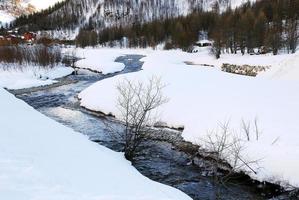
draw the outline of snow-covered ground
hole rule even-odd
[[[83,49],[80,48],[76,50],[76,56],[83,59],[76,62],[75,66],[79,68],[88,69],[99,72],[105,74],[113,73],[116,72],[121,71],[124,69],[125,65],[122,63],[114,62],[115,59],[120,56],[125,55],[121,53],[113,50],[114,49],[106,49],[108,48],[102,49],[95,49],[91,48]]]
[[[0,199],[7,200],[31,200],[35,199],[50,200],[175,200],[192,200],[187,195],[173,188],[154,182],[143,176],[125,159],[122,153],[117,153],[95,143],[89,141],[87,137],[68,128],[54,121],[39,113],[22,101],[17,99],[2,88],[0,88],[0,189]]]
[[[281,60],[274,65],[273,66],[270,70],[264,73],[260,74],[260,77],[268,78],[272,79],[287,80],[299,80],[299,53],[297,53],[292,55],[291,55],[286,58]]]
[[[5,26],[7,22],[8,23],[9,23],[15,19],[15,18],[8,13],[5,12],[0,10],[0,25],[3,26],[1,25]]]
[[[183,125],[185,129],[183,135],[186,140],[196,143],[201,143],[202,139],[206,137],[207,131],[219,129],[219,123],[229,122],[231,130],[245,138],[245,133],[241,131],[242,120],[251,124],[251,129],[254,129],[254,124],[257,120],[260,136],[258,142],[253,138],[244,144],[244,151],[242,155],[246,160],[259,160],[258,165],[253,165],[254,169],[258,171],[257,175],[250,173],[251,176],[260,180],[267,180],[273,182],[286,181],[295,186],[299,186],[299,139],[299,120],[298,116],[299,110],[299,75],[297,71],[299,54],[274,56],[268,55],[251,56],[231,55],[223,55],[220,60],[216,60],[205,50],[195,54],[189,54],[177,50],[171,51],[159,51],[143,50],[140,54],[147,55],[142,59],[145,63],[142,71],[134,73],[121,75],[98,82],[83,91],[79,96],[81,100],[81,105],[90,109],[110,113],[119,116],[116,104],[117,93],[116,86],[124,78],[132,80],[144,81],[153,76],[160,76],[167,86],[164,91],[166,96],[170,98],[169,102],[160,108],[161,120],[171,125]],[[255,78],[225,73],[220,70],[222,63],[271,66],[270,70],[262,75]],[[185,60],[198,64],[210,64],[216,67],[205,67],[198,65],[185,65]],[[113,54],[122,53],[127,51],[115,49]]]
[[[46,69],[35,66],[29,66],[25,67],[22,69],[17,69],[19,68],[14,69],[14,66],[11,66],[12,69],[8,70],[3,70],[3,68],[1,68],[1,62],[0,64],[0,87],[4,87],[10,89],[20,89],[33,87],[49,85],[54,83],[57,82],[55,79],[63,77],[68,75],[72,73],[74,69],[67,67],[61,66],[57,66],[51,69]]]

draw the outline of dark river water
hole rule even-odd
[[[199,165],[190,165],[190,155],[179,149],[174,145],[166,140],[157,140],[153,139],[142,145],[142,149],[132,164],[143,174],[153,180],[172,186],[181,190],[196,200],[212,200],[216,199],[216,191],[220,193],[221,199],[227,200],[248,199],[257,200],[266,198],[254,189],[241,183],[235,184],[231,183],[224,186],[220,185],[215,185],[211,177],[206,175],[208,171],[205,159],[198,160]],[[31,89],[19,92],[16,96],[26,102],[37,110],[49,117],[83,134],[88,136],[91,140],[119,152],[120,148],[119,142],[113,139],[107,128],[107,124],[120,128],[123,128],[120,124],[111,119],[95,115],[80,107],[77,97],[78,93],[92,84],[105,78],[117,75],[120,73],[106,75],[98,74],[87,71],[80,70],[77,75],[71,75],[65,78],[70,84],[53,87],[46,87],[36,91]],[[143,57],[139,55],[126,55],[128,56],[119,57],[116,61],[124,63],[126,67],[122,73],[128,73],[140,70],[143,63],[139,60]],[[164,134],[170,134],[172,137],[181,139],[180,133],[176,131],[168,131]]]

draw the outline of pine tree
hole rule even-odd
[[[282,45],[282,30],[281,32],[282,26],[282,22],[279,18],[278,15],[274,15],[273,20],[274,21],[270,23],[267,33],[266,43],[268,47],[272,50],[274,56],[278,54],[278,51]]]
[[[286,30],[287,40],[286,38],[287,47],[288,51],[291,51],[291,53],[295,53],[296,51],[297,46],[298,42],[298,36],[299,38],[298,31],[298,19],[295,15],[294,18],[290,19],[286,21]]]
[[[260,47],[264,46],[265,39],[265,35],[267,28],[267,19],[263,11],[260,11],[258,16],[255,21],[254,26],[254,37],[256,42],[256,46],[259,48],[262,48]]]

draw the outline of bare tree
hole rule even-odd
[[[246,136],[245,140],[241,138],[238,134],[234,134],[233,130],[229,129],[229,122],[219,124],[220,129],[213,131],[208,132],[207,136],[202,140],[203,148],[199,150],[199,154],[204,155],[207,157],[211,158],[211,170],[212,176],[214,180],[215,185],[225,185],[230,179],[233,174],[241,170],[246,170],[255,174],[257,173],[254,167],[258,165],[258,160],[249,160],[246,158],[244,158],[243,151],[245,147],[245,143],[249,136]],[[215,190],[216,199],[220,198],[220,190]],[[227,172],[225,174],[219,173],[219,169],[223,169]],[[248,135],[250,134],[250,129],[248,129]],[[242,121],[244,126],[244,121]]]
[[[296,51],[297,46],[299,37],[298,28],[298,21],[299,17],[295,15],[293,19],[291,19],[287,20],[286,25],[286,35],[287,35],[286,39],[287,47],[288,51],[291,51],[291,53],[295,53]]]
[[[118,84],[117,88],[119,95],[117,99],[117,106],[120,113],[120,119],[124,124],[126,128],[122,131],[113,131],[123,142],[123,149],[125,156],[128,160],[132,160],[140,144],[149,138],[149,136],[153,131],[152,127],[154,123],[158,121],[157,116],[156,109],[169,100],[163,95],[163,90],[165,86],[162,82],[160,78],[153,77],[148,80],[148,83],[140,82],[135,82],[125,79]]]

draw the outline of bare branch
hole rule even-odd
[[[140,145],[144,141],[148,138],[148,136],[152,131],[150,130],[153,125],[158,121],[157,116],[154,112],[157,108],[166,103],[168,100],[163,94],[163,90],[166,86],[162,83],[161,78],[155,77],[151,77],[147,83],[138,81],[139,82],[134,82],[130,80],[126,79],[123,80],[118,83],[117,88],[119,94],[117,100],[117,107],[120,113],[120,120],[125,124],[125,129],[120,133],[114,133],[117,135],[122,135],[122,139],[124,143],[124,150],[126,158],[130,160],[133,159],[136,150]]]
[[[243,118],[242,120],[242,128],[244,132],[246,135],[248,141],[250,141],[250,125],[251,127],[250,121],[246,123]]]

